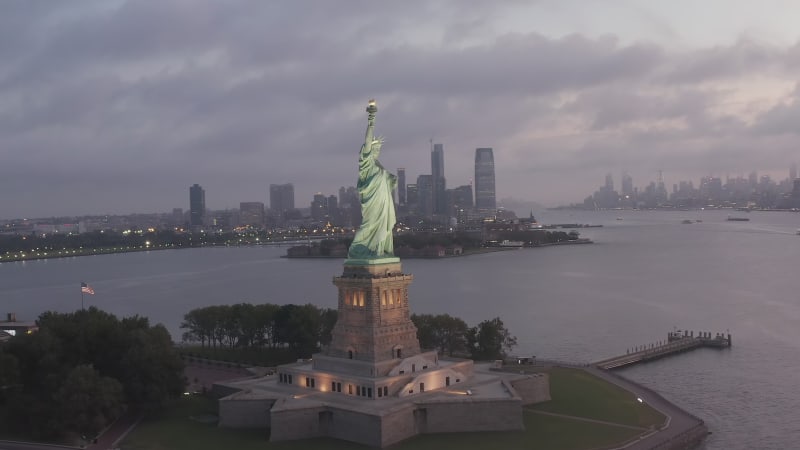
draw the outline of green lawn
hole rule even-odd
[[[551,401],[535,405],[531,408],[538,410],[612,422],[626,425],[642,427],[658,426],[664,423],[666,418],[660,413],[646,404],[639,403],[633,394],[615,385],[593,376],[582,370],[561,368],[550,369]]]
[[[142,422],[121,444],[122,450],[217,450],[221,449],[256,450],[341,450],[369,448],[357,444],[331,439],[315,439],[274,443],[269,443],[266,431],[223,429],[211,424],[194,421],[190,417],[216,413],[215,401],[199,396],[185,397],[159,416]],[[394,450],[462,450],[500,448],[504,450],[529,449],[587,450],[625,441],[640,434],[635,430],[537,414],[526,410],[524,414],[525,432],[491,432],[434,434],[418,436],[391,447]]]
[[[524,410],[525,431],[517,432],[490,432],[433,434],[414,437],[390,448],[394,450],[475,450],[491,449],[514,450],[532,449],[541,450],[584,450],[600,448],[630,440],[641,433],[635,430],[537,414]]]
[[[185,357],[195,357],[230,363],[232,365],[271,367],[296,361],[297,357],[294,350],[281,348],[272,349],[268,348],[233,348],[219,347],[215,348],[207,347],[203,348],[198,345],[184,346],[179,348],[179,352]]]

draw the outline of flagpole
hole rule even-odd
[[[85,310],[84,305],[84,294],[82,290],[81,295],[81,306],[82,310]]]

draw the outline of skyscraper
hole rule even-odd
[[[621,188],[623,196],[627,196],[630,198],[633,194],[633,184],[632,177],[625,171],[623,171],[622,175]]]
[[[244,226],[261,227],[264,225],[264,204],[261,202],[240,202],[239,213],[239,224]]]
[[[445,214],[447,209],[446,202],[446,183],[444,173],[444,163],[443,144],[434,144],[431,153],[432,199],[432,210],[433,214]]]
[[[410,208],[408,209],[414,211],[418,210],[419,196],[417,184],[408,184],[406,187],[406,194],[407,206]]]
[[[428,217],[433,214],[433,188],[432,175],[423,174],[425,175],[419,175],[417,181],[417,196],[418,206],[417,210],[419,214]]]
[[[328,197],[321,193],[316,193],[313,197],[310,210],[312,219],[316,221],[322,221],[327,217],[328,213]]]
[[[397,168],[398,186],[398,202],[401,206],[406,204],[406,190],[405,169],[403,168]]]
[[[448,204],[447,212],[451,217],[458,216],[458,211],[463,210],[472,210],[473,206],[473,197],[472,186],[468,185],[463,185],[449,190],[447,190]]]
[[[477,148],[475,154],[475,206],[479,211],[492,212],[496,210],[495,177],[493,154],[492,148]]]
[[[289,183],[284,184],[270,184],[270,209],[274,215],[282,216],[286,212],[294,209],[294,191],[293,184]]]
[[[205,191],[199,184],[195,184],[190,187],[190,225],[194,227],[199,227],[203,225],[205,213]]]
[[[798,178],[798,170],[797,165],[796,163],[792,163],[790,167],[789,175],[790,179],[790,181],[792,181]]]

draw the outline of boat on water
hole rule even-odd
[[[729,221],[748,221],[751,219],[744,217],[740,217],[728,216],[727,219]]]
[[[685,224],[692,224],[693,222],[694,221],[687,219],[685,219],[680,223]]]
[[[520,241],[504,240],[498,244],[501,247],[513,247],[520,248],[524,246],[524,242]]]
[[[796,234],[799,235],[800,235],[800,228],[798,228]]]

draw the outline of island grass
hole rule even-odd
[[[201,358],[226,363],[232,366],[252,366],[271,367],[282,364],[293,362],[297,360],[294,350],[283,348],[230,348],[222,346],[214,348],[210,347],[202,347],[198,345],[179,346],[178,350],[184,358]]]
[[[555,367],[549,370],[550,376],[550,383],[551,401],[535,405],[533,409],[543,411],[605,421],[637,427],[644,427],[659,426],[665,422],[665,416],[648,405],[637,401],[636,396],[618,386],[596,377],[582,370]]]
[[[160,414],[142,422],[121,444],[122,450],[217,450],[222,449],[255,450],[330,450],[366,449],[370,447],[344,441],[326,438],[270,443],[267,430],[248,430],[219,428],[215,425],[191,419],[216,413],[216,401],[200,396],[190,396],[182,399]],[[452,433],[421,435],[392,446],[392,450],[480,450],[488,448],[501,448],[505,450],[530,449],[588,450],[626,441],[640,434],[637,430],[539,414],[524,409],[525,430],[517,432],[494,432]]]
[[[573,419],[543,415],[523,410],[524,431],[516,432],[484,432],[431,434],[418,436],[391,447],[392,450],[481,450],[485,449],[524,450],[532,449],[543,450],[585,450],[601,448],[627,441],[642,433],[636,430],[601,424],[578,421]]]

